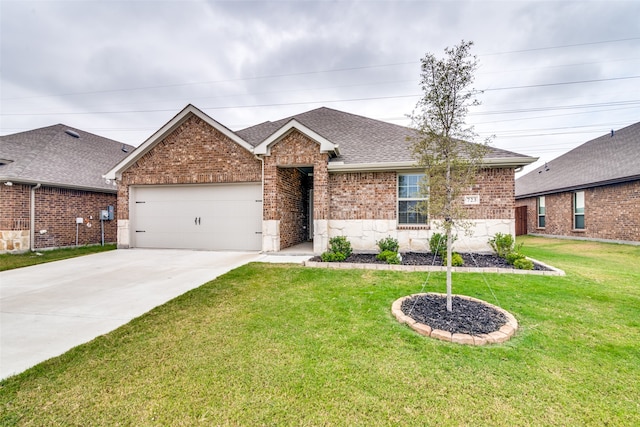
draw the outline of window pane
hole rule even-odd
[[[584,204],[584,192],[577,192],[575,193],[574,202],[574,213],[579,214],[583,214],[584,212],[585,205]]]
[[[575,215],[575,229],[584,229],[584,215]]]
[[[538,219],[538,227],[542,227],[541,228],[545,227],[545,216],[539,216]]]
[[[545,215],[545,198],[546,197],[542,196],[538,198],[538,214],[541,215]]]
[[[417,212],[416,207],[419,202],[417,201],[399,201],[399,207],[398,220],[400,224],[426,224],[426,216]]]

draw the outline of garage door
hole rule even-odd
[[[262,242],[261,236],[262,220],[262,192],[260,184],[234,184],[191,186],[149,186],[132,188],[132,239],[134,247],[221,250],[260,250]]]

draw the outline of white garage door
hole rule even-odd
[[[221,250],[260,250],[262,242],[261,236],[262,220],[262,192],[260,184],[233,184],[189,186],[149,186],[132,188],[132,239],[134,247]]]

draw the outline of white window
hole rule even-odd
[[[546,219],[546,215],[545,196],[539,196],[538,199],[537,210],[538,220],[537,224],[538,228],[543,228],[545,227]]]
[[[424,180],[424,174],[398,174],[398,224],[405,225],[426,225],[428,216],[417,211],[418,204],[427,199],[420,193],[420,187]]]
[[[585,200],[583,191],[579,191],[574,193],[573,201],[574,221],[574,229],[581,230],[585,228],[584,216],[585,210]]]

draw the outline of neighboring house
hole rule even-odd
[[[345,235],[356,251],[376,250],[376,240],[389,236],[399,239],[401,250],[428,250],[428,240],[434,231],[433,224],[411,210],[417,202],[417,184],[421,171],[412,159],[407,138],[413,131],[407,128],[327,108],[320,108],[274,122],[266,122],[235,133],[193,106],[189,105],[104,176],[118,181],[118,247],[147,247],[278,251],[312,239],[315,254],[326,251],[330,237]],[[469,195],[477,196],[468,207],[475,224],[475,236],[471,238],[460,237],[457,244],[460,251],[490,250],[486,240],[496,232],[514,233],[514,170],[537,159],[493,148],[485,161],[486,168],[478,175],[478,185],[469,190]]]
[[[0,137],[0,252],[19,252],[28,250],[102,243],[100,212],[111,206],[115,209],[117,203],[115,183],[107,183],[102,175],[131,152],[134,147],[60,124]],[[116,221],[107,220],[103,222],[105,242],[116,242]]]
[[[629,242],[640,242],[640,122],[587,142],[516,180],[516,203],[526,224],[526,232],[531,234]]]

